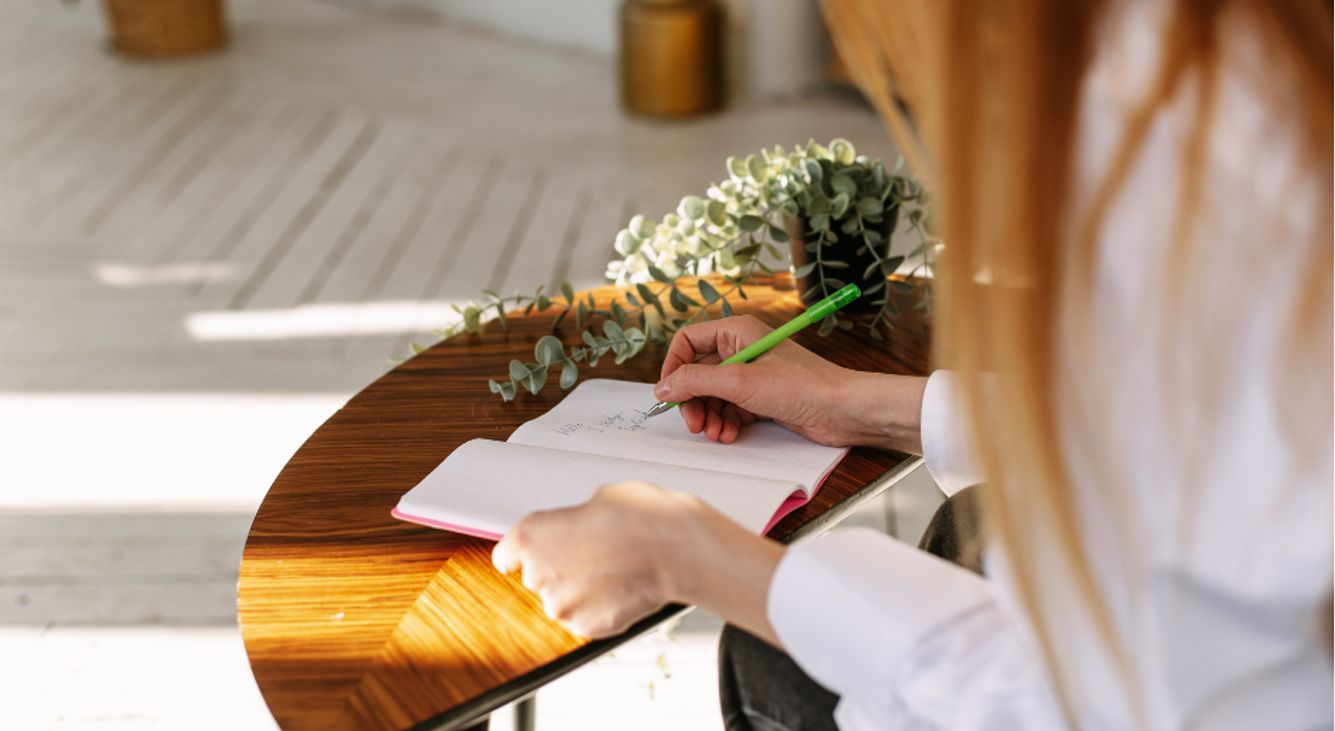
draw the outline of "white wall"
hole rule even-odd
[[[816,0],[721,0],[729,12],[727,33],[729,73],[734,99],[768,99],[796,95],[819,85],[824,80],[828,44]],[[622,0],[338,0],[341,4],[397,11],[406,11],[464,23],[518,38],[613,57],[617,52],[617,16]]]
[[[456,20],[521,38],[610,56],[616,52],[616,21],[620,0],[374,0],[381,3],[394,2],[436,12],[444,18]]]
[[[820,15],[817,0],[730,0],[724,4],[728,6],[730,22],[728,37],[730,70],[734,92],[745,99],[770,99],[791,96],[808,91],[825,82],[828,57],[828,38]]]

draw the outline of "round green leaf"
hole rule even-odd
[[[750,178],[754,181],[758,183],[764,182],[768,177],[768,169],[764,160],[756,155],[750,155],[746,160],[746,167]]]
[[[831,179],[831,187],[835,193],[842,194],[851,197],[857,194],[857,182],[851,174],[842,171],[835,174]]]
[[[706,205],[706,216],[710,222],[717,226],[723,226],[728,222],[726,206],[722,201],[710,199]]]
[[[481,312],[479,308],[471,304],[464,308],[463,316],[463,320],[466,332],[475,333],[480,329],[480,320]]]
[[[745,162],[735,156],[731,156],[726,159],[726,165],[727,169],[732,176],[737,179],[745,179],[748,175],[748,170]]]
[[[528,377],[524,382],[524,384],[531,394],[536,395],[542,388],[545,384],[548,376],[548,370],[545,366],[533,368],[530,372]]]
[[[794,276],[800,278],[808,276],[817,266],[817,262],[813,261],[805,264],[799,267],[794,270]]]
[[[548,366],[563,359],[564,357],[564,347],[560,340],[554,336],[550,335],[545,335],[535,345],[535,357],[538,363],[544,366]]]
[[[683,198],[680,203],[677,210],[682,217],[689,220],[696,221],[704,217],[705,211],[705,200],[697,196],[691,195]]]
[[[844,139],[840,138],[832,141],[829,148],[834,160],[839,163],[845,165],[851,165],[855,162],[856,156],[856,152],[852,143]]]
[[[657,224],[645,216],[641,215],[637,215],[632,218],[628,228],[633,234],[642,239],[648,239],[653,237],[656,231]]]
[[[678,289],[674,286],[669,293],[669,303],[673,309],[679,312],[686,312],[689,308]]]
[[[560,375],[559,384],[562,389],[568,389],[574,385],[578,378],[578,367],[573,360],[567,360],[564,364]]]
[[[759,216],[749,214],[741,217],[738,221],[738,226],[742,231],[749,232],[757,231],[766,224],[764,219]]]
[[[616,236],[614,243],[614,247],[617,252],[623,256],[629,256],[635,254],[642,246],[643,240],[633,234],[628,230],[621,230]]]
[[[851,204],[851,200],[850,195],[844,192],[839,192],[831,202],[833,216],[837,219],[842,218],[847,212]]]

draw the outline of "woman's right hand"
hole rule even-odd
[[[875,446],[916,453],[921,451],[918,429],[922,392],[926,379],[855,371],[832,363],[790,340],[784,340],[752,363],[724,366],[718,364],[772,330],[754,316],[745,315],[688,325],[677,332],[670,345],[654,395],[661,400],[681,402],[680,413],[689,431],[726,443],[734,442],[741,428],[759,418],[768,418],[814,441],[832,446]]]

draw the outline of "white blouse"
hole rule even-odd
[[[1184,142],[1192,132],[1194,96],[1191,83],[1158,118],[1100,233],[1094,305],[1097,329],[1084,352],[1068,346],[1060,354],[1057,410],[1087,557],[1130,663],[1129,686],[1103,661],[1075,599],[1050,629],[1059,651],[1077,658],[1079,727],[1090,728],[1312,729],[1332,727],[1332,675],[1325,603],[1332,586],[1331,310],[1324,310],[1303,363],[1287,359],[1296,286],[1306,265],[1300,246],[1331,213],[1329,160],[1322,179],[1300,163],[1295,111],[1273,104],[1273,87],[1284,85],[1244,27],[1228,26],[1214,123],[1209,130],[1197,241],[1184,269],[1198,275],[1183,311],[1164,300],[1164,284]],[[874,531],[849,528],[790,548],[773,577],[767,613],[784,647],[812,677],[842,697],[835,718],[843,731],[904,728],[1047,729],[1066,725],[1001,550],[987,551],[985,579]],[[1157,66],[1157,9],[1138,3],[1111,20],[1081,99],[1080,180],[1100,181],[1125,122]],[[928,381],[921,417],[925,464],[947,494],[980,481],[952,374],[938,371]],[[1094,470],[1080,469],[1097,455],[1116,461],[1119,482],[1109,487]],[[1039,589],[1060,607],[1068,588],[1046,581]],[[1120,510],[1131,535],[1108,528],[1112,509]],[[1165,371],[1164,362],[1186,362],[1188,379]],[[1296,413],[1281,397],[1294,392],[1308,399]],[[1315,462],[1296,439],[1325,445]]]

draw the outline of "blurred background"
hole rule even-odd
[[[449,307],[487,288],[504,291],[569,280],[578,288],[600,284],[615,233],[636,212],[656,218],[726,174],[723,160],[769,147],[846,137],[862,152],[893,161],[895,152],[873,111],[844,81],[814,0],[634,1],[447,0],[0,0],[0,553],[0,729],[272,728],[235,627],[236,569],[251,517],[276,473],[306,436],[353,394],[455,316]],[[718,728],[714,657],[718,621],[696,612],[669,638],[647,637],[543,690],[538,699],[538,728]],[[915,540],[938,498],[923,469],[853,519]],[[638,54],[663,33],[681,33],[705,50],[662,68]]]

